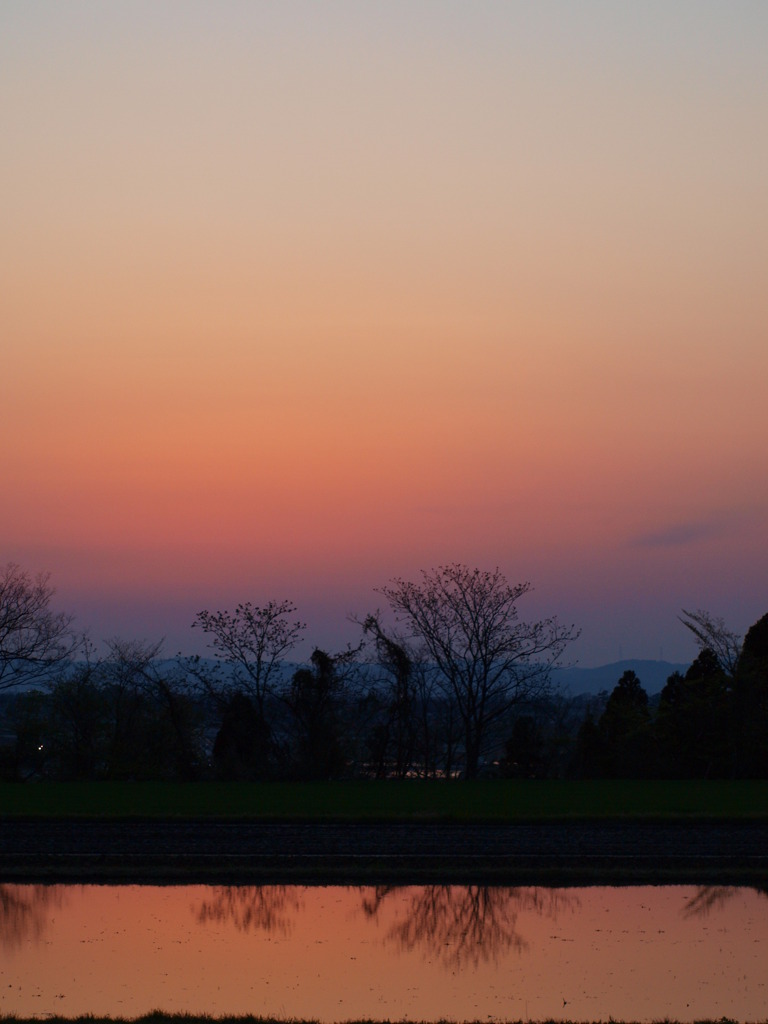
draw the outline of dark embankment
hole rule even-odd
[[[0,881],[78,881],[262,883],[290,882],[306,884],[410,882],[496,884],[620,884],[661,883],[768,885],[768,824],[762,821],[726,820],[573,820],[495,824],[435,822],[280,822],[191,819],[177,820],[5,819],[0,828]]]
[[[475,783],[392,782],[192,784],[146,783],[0,784],[0,881],[81,881],[297,883],[470,882],[474,884],[568,884],[664,882],[765,885],[768,881],[768,782],[636,781],[489,780]]]

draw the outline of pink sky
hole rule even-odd
[[[0,382],[0,561],[51,571],[60,602],[98,637],[165,638],[168,652],[193,649],[189,625],[198,610],[290,597],[308,623],[312,642],[333,648],[357,637],[345,617],[376,607],[376,586],[446,562],[462,561],[534,583],[523,617],[556,614],[584,630],[570,654],[587,666],[630,656],[690,660],[695,649],[676,617],[682,608],[707,608],[741,632],[767,610],[768,305],[764,291],[768,259],[768,8],[756,3],[466,3],[93,3],[8,0],[0,12],[0,85],[4,158],[0,167],[0,318],[4,346]]]

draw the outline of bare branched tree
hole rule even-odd
[[[192,628],[201,628],[211,639],[208,646],[218,654],[229,667],[231,675],[224,689],[229,692],[238,691],[245,693],[252,699],[260,715],[264,715],[265,699],[279,673],[285,655],[296,646],[306,625],[298,620],[291,620],[297,609],[291,601],[270,601],[261,607],[246,603],[239,604],[233,613],[226,611],[212,612],[205,610],[198,613]]]
[[[714,617],[704,610],[691,611],[683,610],[680,620],[694,635],[700,651],[708,650],[715,656],[721,669],[732,681],[735,677],[742,648],[742,637],[730,630],[725,624],[724,619]]]
[[[63,613],[54,613],[49,606],[55,590],[49,583],[49,574],[42,573],[33,577],[12,562],[0,569],[0,690],[9,688],[23,681],[44,678],[74,653],[78,642],[71,631],[72,617]]]
[[[463,731],[466,777],[476,777],[491,725],[505,715],[513,706],[523,704],[548,693],[551,670],[578,632],[573,626],[562,627],[554,617],[530,623],[519,620],[516,602],[531,590],[529,582],[511,586],[499,570],[489,572],[456,563],[423,572],[420,584],[397,578],[381,589],[407,638],[423,645],[437,670],[447,697],[456,703]]]

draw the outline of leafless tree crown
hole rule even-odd
[[[722,671],[731,678],[735,677],[742,648],[742,637],[729,629],[722,618],[718,618],[703,610],[691,611],[684,610],[679,620],[694,634],[699,650],[709,650],[715,655]]]
[[[238,604],[234,612],[223,611],[211,612],[206,610],[199,612],[192,627],[201,628],[210,638],[209,646],[235,671],[234,684],[249,694],[260,709],[285,656],[296,646],[306,626],[299,620],[291,620],[297,609],[292,602],[287,601],[269,601],[265,606],[255,606],[248,602]]]
[[[51,610],[50,603],[54,593],[47,574],[30,575],[14,563],[8,563],[0,572],[0,689],[6,689],[25,679],[42,677],[72,654],[77,644],[71,629],[72,617],[62,613],[56,613]]]
[[[422,644],[439,673],[445,691],[455,702],[463,725],[467,775],[475,775],[489,726],[513,706],[542,696],[548,691],[551,668],[558,662],[568,644],[579,634],[573,626],[564,627],[553,617],[534,622],[520,621],[517,602],[532,589],[528,582],[510,585],[498,568],[489,572],[456,563],[423,572],[420,583],[397,578],[381,590],[401,627],[410,641]]]

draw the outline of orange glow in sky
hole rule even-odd
[[[676,619],[681,607],[706,608],[741,632],[766,611],[767,401],[768,134],[768,8],[745,0],[618,6],[603,0],[526,4],[357,3],[113,3],[10,0],[0,10],[0,81],[4,158],[0,167],[0,561],[51,572],[61,605],[100,637],[166,638],[169,651],[191,649],[190,623],[199,609],[290,597],[307,620],[312,642],[333,648],[355,638],[346,616],[371,611],[388,579],[457,560],[535,583],[535,596],[523,615],[556,614],[584,630],[571,655],[590,665],[626,656],[690,660],[694,649]]]

